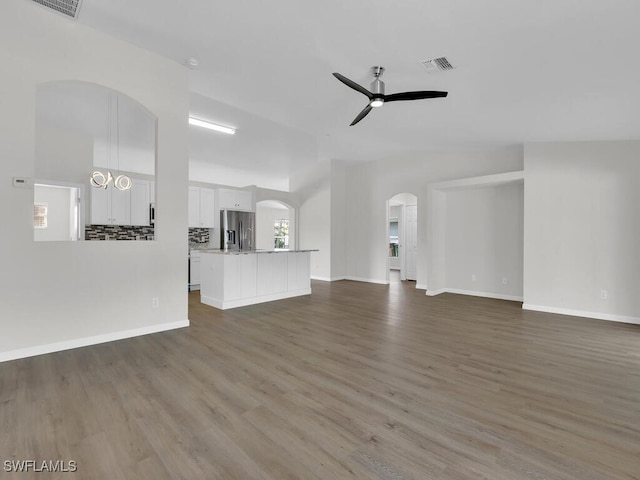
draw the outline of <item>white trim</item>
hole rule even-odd
[[[426,290],[427,288],[427,286],[423,284],[417,284],[417,282],[415,288],[421,290]]]
[[[436,290],[428,290],[424,293],[428,296],[436,296],[447,292],[447,290],[445,289],[440,289]]]
[[[8,361],[40,355],[72,349],[130,338],[165,331],[188,327],[190,323],[188,319],[186,320],[160,324],[128,330],[120,331],[88,337],[24,348],[0,353],[0,362]]]
[[[524,303],[521,309],[526,310],[537,311],[556,314],[565,315],[588,318],[625,323],[640,324],[640,317],[636,317],[613,314],[598,312],[584,311],[564,308],[545,306],[535,305]]]
[[[312,275],[311,274],[310,279],[328,282],[334,281],[343,280],[346,278],[342,276],[338,277],[332,277],[318,276]]]
[[[234,300],[221,301],[213,297],[204,295],[201,294],[201,303],[223,310],[227,309],[279,300],[298,296],[309,295],[311,294],[311,288],[306,288],[304,289],[296,290],[272,294],[245,298]]]
[[[343,279],[348,280],[362,282],[387,285],[390,284],[384,280],[375,279],[371,279],[360,277],[351,276],[347,276]]]
[[[438,190],[444,190],[464,188],[472,188],[480,186],[492,186],[505,184],[513,182],[524,181],[524,171],[513,171],[511,172],[466,178],[429,184],[427,189]]]
[[[524,297],[520,296],[516,296],[490,292],[471,291],[467,290],[445,288],[438,290],[425,292],[429,296],[434,296],[443,293],[449,293],[488,298],[511,301],[522,302]]]

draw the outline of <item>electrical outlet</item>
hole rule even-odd
[[[507,277],[503,277],[502,280],[502,284],[506,284],[504,285],[508,284],[508,280]]]
[[[607,300],[608,298],[608,294],[607,290],[601,290],[600,294],[600,298],[603,300]]]
[[[153,298],[152,299],[152,307],[154,308],[158,308],[159,306],[159,298],[155,297]]]
[[[471,281],[474,282],[477,280],[476,274],[472,274],[471,277]]]

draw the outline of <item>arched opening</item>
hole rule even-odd
[[[389,247],[387,259],[387,284],[396,281],[417,281],[417,259],[418,255],[417,228],[417,197],[413,194],[404,192],[394,195],[387,202],[387,236]]]
[[[256,248],[262,250],[292,250],[297,248],[297,227],[296,208],[284,202],[277,200],[263,200],[256,203]]]
[[[151,240],[155,238],[156,121],[156,117],[140,103],[126,95],[104,86],[87,82],[64,80],[38,84],[36,95],[35,175],[34,214],[46,212],[48,223],[34,221],[34,240]],[[67,224],[75,225],[76,231],[69,234]],[[101,180],[100,184],[90,181],[97,178]]]

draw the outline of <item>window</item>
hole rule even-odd
[[[280,219],[274,221],[274,249],[289,249],[289,219]]]

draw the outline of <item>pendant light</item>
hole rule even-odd
[[[132,181],[130,177],[120,173],[119,156],[119,97],[115,95],[115,118],[116,122],[115,142],[116,148],[117,170],[118,174],[115,178],[111,171],[112,150],[113,138],[112,132],[113,116],[113,110],[112,106],[114,102],[114,95],[109,92],[107,117],[108,121],[107,132],[107,170],[106,174],[97,170],[92,173],[90,180],[91,185],[96,188],[101,188],[106,189],[111,183],[117,190],[129,190],[132,186]]]

